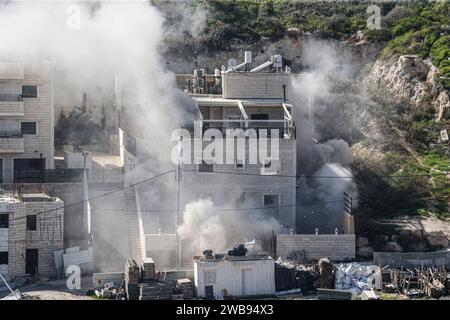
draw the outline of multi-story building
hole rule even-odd
[[[293,109],[289,102],[291,78],[290,69],[282,67],[282,57],[276,54],[269,62],[251,69],[251,56],[246,52],[246,62],[236,67],[222,70],[220,79],[222,90],[221,95],[191,94],[198,104],[201,114],[196,124],[198,132],[204,133],[209,129],[217,129],[225,139],[228,129],[242,129],[244,136],[236,136],[233,156],[226,159],[229,149],[223,144],[224,155],[222,163],[209,163],[203,158],[200,163],[202,149],[194,149],[195,140],[203,137],[192,136],[191,142],[192,164],[183,163],[181,203],[183,209],[185,204],[200,198],[211,198],[216,206],[230,208],[263,208],[258,212],[263,216],[276,218],[284,227],[295,229],[296,179],[296,145],[295,126],[292,113]],[[239,143],[243,143],[245,151],[244,159],[237,157]],[[278,156],[271,153],[271,144],[278,143]],[[262,145],[266,146],[268,152],[260,152]],[[270,160],[261,158],[261,154],[269,156]],[[256,135],[255,140],[251,138],[252,129]],[[202,140],[203,146],[209,144]],[[246,214],[252,214],[251,210]]]
[[[53,96],[51,63],[44,61],[9,61],[0,63],[0,183],[13,183],[15,175],[22,175],[28,171],[37,171],[45,169],[53,169],[54,163],[54,117]]]
[[[54,251],[63,249],[64,219],[64,202],[57,198],[50,197],[42,193],[21,193],[16,190],[0,196],[0,272],[13,277],[28,274],[28,275],[53,278],[57,276],[54,257]]]

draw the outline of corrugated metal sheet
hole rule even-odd
[[[67,253],[63,255],[63,259],[64,267],[66,268],[71,265],[80,265],[85,264],[92,263],[93,260],[91,251],[89,250],[82,250],[82,251],[70,253]]]

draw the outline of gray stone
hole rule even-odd
[[[385,251],[390,252],[402,252],[403,250],[399,243],[392,241],[388,242],[387,242],[385,246]]]

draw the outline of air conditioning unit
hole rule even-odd
[[[273,55],[272,58],[272,63],[274,68],[282,68],[282,56],[277,54],[278,55]]]
[[[194,70],[194,77],[197,78],[201,78],[205,76],[205,70],[203,69],[198,69]]]

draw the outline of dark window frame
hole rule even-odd
[[[26,230],[29,231],[36,231],[37,229],[37,215],[35,214],[31,215],[27,215],[26,222]]]
[[[21,131],[22,135],[26,134],[31,135],[36,135],[37,133],[37,122],[33,122],[26,121],[22,122],[21,123]],[[34,125],[34,129],[35,130],[29,130],[30,128],[27,128],[26,126],[29,125]],[[23,125],[25,124],[26,125],[25,127]]]
[[[9,228],[9,214],[7,213],[4,213],[0,214],[0,228]],[[6,216],[6,220],[5,218]]]
[[[36,85],[22,85],[22,98],[38,98],[38,86]],[[31,92],[30,90],[31,88]]]
[[[9,255],[8,251],[3,251],[1,252],[0,253],[0,265],[8,265],[9,263]]]

